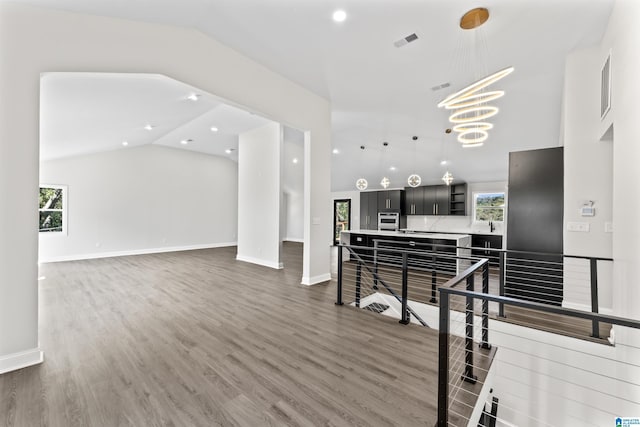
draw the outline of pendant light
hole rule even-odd
[[[417,155],[416,150],[418,137],[413,135],[412,140],[413,142],[414,140],[413,153],[413,166],[414,172],[408,177],[407,182],[409,186],[414,188],[420,186],[421,182],[421,177],[415,171],[415,164],[417,157]]]
[[[448,169],[447,169],[445,173],[441,179],[442,179],[447,186],[448,186],[453,182],[454,178],[452,174],[450,173]],[[447,143],[446,138],[443,138],[443,149],[442,151],[443,155],[443,159],[441,163],[441,164],[446,165],[450,164],[449,163],[446,159],[447,146],[446,143]],[[448,128],[445,130],[445,134],[450,134],[452,129]]]
[[[368,183],[366,179],[361,175],[361,177],[356,180],[356,188],[360,191],[366,190],[368,186]],[[364,153],[365,147],[366,146],[362,145],[361,144],[360,148]],[[365,162],[360,162],[361,166]]]
[[[390,186],[390,182],[389,178],[385,175],[380,182],[381,187],[385,189],[386,189]],[[385,156],[384,157],[386,147],[388,147],[389,143],[385,141],[384,143],[383,141],[383,147],[381,151],[380,163],[382,167],[384,164],[383,160]],[[385,170],[387,168],[381,167],[381,169]]]
[[[366,189],[368,187],[368,183],[366,179],[364,178],[359,178],[356,182],[356,186],[358,190],[362,191]]]
[[[438,103],[437,107],[452,110],[449,120],[453,125],[452,130],[458,134],[458,141],[465,147],[481,147],[488,137],[488,132],[494,125],[486,120],[499,113],[498,107],[487,104],[505,95],[505,91],[501,90],[484,91],[487,87],[500,80],[513,72],[515,68],[510,66],[488,75],[484,77],[448,96]],[[486,51],[486,45],[482,32],[479,28],[489,19],[489,11],[485,8],[476,8],[469,11],[462,16],[459,23],[460,28],[471,31],[474,38],[474,45],[468,55],[470,63],[465,65],[462,69],[474,69],[482,68],[482,58],[473,58],[475,50]]]
[[[452,182],[453,182],[454,178],[452,174],[447,170],[445,174],[443,175],[442,179],[448,187]]]

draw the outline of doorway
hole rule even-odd
[[[351,199],[338,199],[334,201],[334,220],[333,224],[334,234],[333,239],[334,245],[338,245],[340,238],[340,232],[344,230],[350,230],[351,214]]]

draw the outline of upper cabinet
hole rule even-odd
[[[424,187],[406,187],[405,190],[405,204],[404,213],[407,215],[425,215],[424,206]]]
[[[409,187],[405,188],[405,194],[404,213],[407,215],[466,215],[466,183],[448,186],[444,185],[430,186],[424,186],[413,188]]]
[[[445,185],[439,185],[437,186],[426,186],[424,193],[424,209],[426,215],[449,215],[449,187]]]
[[[404,214],[403,210],[404,198],[404,190],[386,190],[377,192],[378,208],[378,212],[393,211],[399,211]]]

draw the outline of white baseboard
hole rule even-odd
[[[224,242],[222,243],[217,243],[181,246],[164,247],[156,248],[149,248],[133,250],[116,251],[96,253],[69,255],[39,259],[39,263],[47,263],[82,260],[104,258],[147,254],[171,252],[204,249],[224,247],[236,246],[238,242]]]
[[[326,273],[324,274],[323,274],[311,277],[305,277],[303,276],[301,283],[303,285],[308,285],[306,286],[315,285],[321,283],[326,282],[331,280],[331,276],[330,273]]]
[[[573,302],[563,301],[562,303],[562,307],[587,312],[591,312],[591,306],[586,304],[574,303]],[[602,314],[612,315],[614,311],[610,308],[599,307],[599,313]]]
[[[247,262],[272,268],[276,269],[280,269],[284,268],[283,262],[278,263],[266,260],[256,258],[237,254],[235,259],[239,261]]]
[[[40,348],[35,348],[27,351],[15,353],[3,356],[0,356],[0,374],[6,373],[41,363],[44,361],[44,355]]]
[[[304,243],[304,239],[299,238],[285,237],[283,240],[283,241],[294,242],[300,243]]]

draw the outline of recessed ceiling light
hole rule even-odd
[[[298,163],[298,159],[297,158],[293,158],[293,160],[292,160],[294,164],[297,164]]]
[[[339,150],[336,148],[335,147],[332,151],[333,154],[339,154]]]
[[[187,99],[188,99],[195,102],[195,101],[199,101],[198,100],[201,95],[193,93],[189,95],[188,94]]]
[[[192,142],[192,139],[183,139],[185,140],[181,140],[180,142],[182,145],[186,145],[191,142]]]
[[[391,166],[390,169],[390,171],[396,171],[396,167],[395,166]]]
[[[235,150],[231,148],[228,149],[227,150],[226,148],[225,153],[230,154]]]
[[[210,130],[213,132],[218,132],[218,128],[214,126],[215,127],[211,127]]]
[[[448,164],[448,161],[444,160],[443,159],[440,163],[440,165],[444,165],[443,166]]]
[[[150,124],[146,124],[144,127],[145,130],[150,131],[154,128],[154,126]]]
[[[127,147],[129,143],[128,142],[128,141],[124,141],[123,140],[122,145],[126,147],[126,145]]]
[[[346,20],[347,15],[345,11],[343,10],[337,10],[333,13],[332,17],[335,22],[342,22]]]

